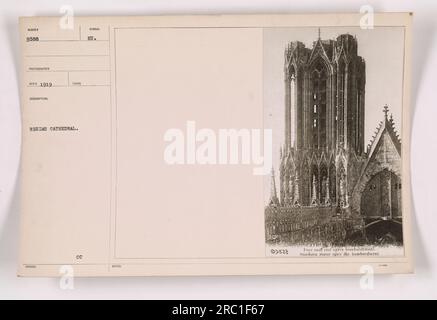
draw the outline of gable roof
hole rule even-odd
[[[370,159],[375,152],[380,141],[382,136],[386,133],[389,135],[392,141],[395,146],[398,153],[401,154],[401,141],[397,132],[396,131],[392,115],[388,119],[387,115],[388,111],[388,107],[386,104],[384,107],[384,114],[385,112],[384,120],[380,122],[375,133],[370,142],[367,149],[368,159]]]
[[[381,146],[384,142],[384,137],[388,136],[393,144],[400,158],[401,156],[401,141],[396,131],[392,115],[388,118],[387,116],[388,112],[388,107],[386,104],[383,111],[384,113],[384,120],[380,122],[375,133],[370,142],[367,149],[367,159],[364,164],[361,170],[360,175],[357,181],[360,181],[364,174],[365,174],[369,164],[373,159],[378,152]]]

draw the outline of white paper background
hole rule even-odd
[[[65,1],[49,0],[42,1],[18,0],[14,1],[3,1],[0,5],[0,226],[0,298],[7,299],[33,298],[78,299],[102,298],[141,299],[266,299],[345,298],[349,299],[412,298],[437,298],[437,251],[435,247],[437,240],[437,207],[435,187],[437,172],[434,167],[437,157],[437,142],[436,127],[437,109],[435,103],[435,72],[437,68],[436,27],[437,2],[433,0],[364,1],[348,0],[315,1],[311,0],[293,2],[289,0],[219,0],[207,1],[203,0],[181,1],[164,0],[156,1]],[[59,15],[60,8],[65,5],[71,5],[77,15],[136,15],[161,14],[272,13],[358,12],[361,5],[371,4],[376,11],[414,11],[413,36],[412,126],[411,153],[413,204],[413,235],[416,264],[416,273],[412,275],[382,275],[375,277],[373,290],[360,289],[360,276],[286,276],[238,277],[180,277],[158,278],[101,278],[75,279],[75,290],[60,290],[59,279],[17,278],[15,274],[18,257],[19,198],[17,181],[20,153],[20,115],[17,71],[19,62],[18,33],[18,16],[29,15]]]

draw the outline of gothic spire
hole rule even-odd
[[[384,116],[386,121],[388,119],[388,115],[387,117],[389,111],[388,106],[386,103],[383,108]]]
[[[269,203],[269,205],[274,206],[275,206],[279,205],[279,201],[277,197],[276,185],[275,180],[275,176],[274,169],[272,166],[271,175],[271,193]]]
[[[317,197],[316,179],[316,178],[315,174],[314,176],[313,174],[312,185],[312,195],[311,206],[316,206],[318,204]]]
[[[299,187],[299,182],[298,175],[296,174],[294,182],[294,191],[293,200],[294,198],[293,205],[295,206],[299,206],[300,202]]]

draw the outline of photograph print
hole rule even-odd
[[[305,27],[301,28],[264,28],[264,126],[273,130],[273,167],[270,176],[266,176],[264,183],[265,195],[265,231],[267,252],[275,252],[275,247],[291,255],[301,255],[303,248],[370,248],[379,255],[403,256],[402,181],[401,133],[403,98],[404,58],[404,27],[377,27],[365,30],[358,27]]]

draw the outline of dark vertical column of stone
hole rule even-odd
[[[291,80],[290,87],[291,85],[291,94],[290,92],[291,104],[292,116],[291,131],[294,136],[292,142],[292,146],[293,148],[297,148],[298,144],[299,139],[300,141],[299,132],[299,121],[298,117],[300,116],[299,111],[299,105],[298,101],[299,93],[298,79],[297,71],[296,71]]]
[[[284,153],[286,154],[290,146],[291,142],[291,121],[290,90],[290,80],[289,73],[286,69],[285,74],[285,78],[284,82],[285,88],[285,140]]]
[[[280,176],[280,202],[283,207],[284,204],[285,196],[284,189],[284,185],[285,175],[284,168],[285,170],[284,161],[284,155],[285,154],[281,153],[281,157]]]
[[[360,57],[357,57],[356,62],[356,106],[357,104],[356,111],[357,109],[356,118],[356,147],[357,153],[359,156],[362,152],[361,147],[360,137],[360,133],[361,111],[361,62],[359,58]]]
[[[330,101],[330,106],[331,112],[330,121],[331,125],[330,136],[331,149],[335,150],[336,148],[337,134],[336,122],[335,117],[337,116],[336,113],[337,97],[336,99],[337,89],[337,65],[333,65],[333,73],[331,77],[331,88],[330,92],[331,96]]]
[[[335,116],[337,117],[336,128],[337,133],[336,138],[336,144],[335,148],[337,149],[338,145],[339,147],[341,133],[339,125],[340,125],[341,121],[340,116],[341,118],[340,112],[341,108],[340,106],[342,97],[340,91],[341,85],[340,80],[341,82],[341,77],[340,60],[337,65],[336,88],[336,103],[335,108],[336,106]]]
[[[303,112],[303,148],[309,148],[311,139],[310,134],[310,130],[309,123],[310,119],[308,109],[308,98],[309,76],[307,71],[305,70],[304,74],[303,93],[302,114]]]
[[[349,81],[349,65],[350,64],[346,63],[344,73],[344,78],[343,99],[343,134],[344,148],[348,148],[349,144],[348,137],[348,114],[349,110],[348,99],[349,89],[348,91]]]
[[[338,107],[337,114],[338,119],[337,122],[337,147],[344,143],[344,115],[345,85],[345,73],[346,69],[344,60],[341,57],[340,60],[337,76],[338,79],[337,84],[337,103]]]
[[[301,103],[299,102],[301,97],[301,78],[299,70],[300,69],[296,70],[295,82],[294,99],[294,110],[295,114],[294,119],[294,128],[295,140],[294,142],[295,148],[299,149],[302,147],[301,128],[302,124],[302,120]]]
[[[388,215],[391,220],[393,218],[392,205],[392,176],[391,172],[388,172],[387,177],[387,187],[388,193],[387,191],[388,201]]]
[[[321,123],[322,117],[322,107],[321,109],[322,103],[322,96],[321,98],[322,89],[321,91],[322,81],[321,83],[322,78],[319,78],[319,80],[317,84],[317,93],[318,91],[317,100],[317,113],[316,117],[317,121],[317,146],[319,150],[321,146],[321,141],[322,127]],[[310,107],[311,113],[313,113],[313,102]],[[311,98],[313,98],[311,92],[310,94]]]
[[[365,85],[366,81],[365,64],[364,60],[361,60],[360,67],[360,89],[359,87],[360,92],[359,93],[360,97],[359,112],[360,116],[359,125],[359,138],[360,154],[364,153],[365,137],[365,132],[364,134],[365,126],[364,128],[365,122]]]
[[[349,98],[350,102],[350,112],[349,116],[350,138],[351,149],[356,153],[358,153],[357,147],[358,143],[357,142],[358,138],[357,136],[358,130],[357,126],[358,122],[357,87],[356,63],[356,57],[353,57],[351,67],[351,82],[350,84],[351,90]]]
[[[333,70],[331,69],[329,70],[328,71],[327,79],[326,98],[326,132],[325,136],[326,136],[325,144],[326,150],[330,150],[331,149],[332,135],[332,128],[333,124],[332,117],[333,112],[332,111],[332,105],[333,85],[332,77],[333,77],[331,70]]]

